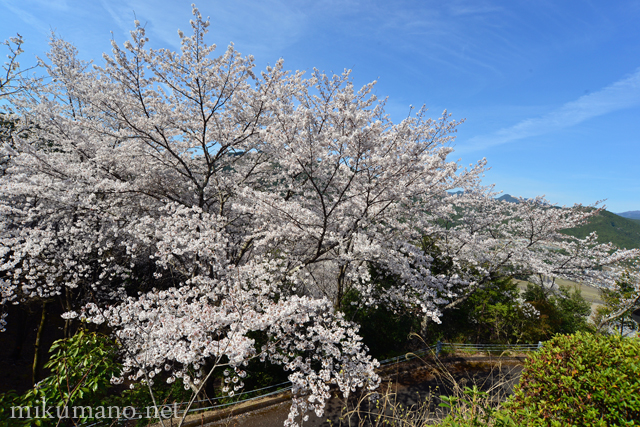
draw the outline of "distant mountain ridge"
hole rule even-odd
[[[497,198],[497,200],[503,201],[511,203],[520,203],[520,200],[508,194],[505,194]]]
[[[519,199],[508,194],[505,194],[501,196],[496,198],[497,200],[504,201],[511,203],[519,203],[520,201]],[[448,192],[448,194],[452,196],[455,195],[460,195],[464,194],[464,191],[459,190],[459,191],[452,192]],[[526,197],[524,200],[528,200]]]
[[[640,219],[640,211],[626,211],[628,212],[617,213],[617,215],[625,218],[634,219]]]
[[[579,227],[563,230],[562,233],[583,239],[593,231],[597,233],[599,243],[605,243],[610,242],[620,248],[633,249],[640,249],[640,211],[631,211],[617,214],[604,210],[597,215],[591,218],[589,222]],[[518,199],[508,194],[505,194],[497,199],[513,203],[519,203]]]

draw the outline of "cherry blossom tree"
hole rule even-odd
[[[282,61],[257,74],[252,57],[242,57],[231,45],[221,56],[213,57],[216,46],[204,42],[208,24],[194,6],[191,37],[179,32],[181,51],[148,48],[145,30],[138,21],[123,48],[114,43],[102,66],[78,60],[74,46],[53,36],[48,60],[41,63],[51,79],[32,83],[30,92],[10,98],[24,136],[12,139],[6,172],[0,179],[2,304],[61,298],[69,319],[79,315],[89,321],[108,324],[122,343],[126,375],[151,385],[156,374],[165,370],[197,393],[215,369],[230,369],[230,382],[241,388],[242,366],[253,358],[263,358],[290,370],[296,398],[288,424],[311,408],[321,415],[332,383],[346,395],[358,387],[376,387],[375,362],[358,339],[356,326],[342,318],[340,310],[347,292],[357,292],[363,305],[385,304],[397,310],[408,309],[437,322],[441,307],[453,304],[496,275],[518,274],[578,277],[635,256],[635,251],[611,252],[612,247],[561,235],[558,231],[584,222],[591,215],[578,208],[554,208],[540,198],[511,205],[497,201],[492,192],[479,186],[486,161],[464,168],[448,158],[457,124],[446,111],[438,120],[427,118],[426,109],[413,110],[406,119],[394,125],[373,92],[375,82],[356,90],[347,71],[330,77],[315,69],[310,76],[285,70]],[[372,271],[392,278],[394,286],[382,287],[372,279]],[[434,274],[435,255],[451,263],[447,272]],[[258,331],[268,337],[267,345],[258,348],[251,336]],[[425,250],[425,237],[436,244],[438,252]]]
[[[1,45],[8,50],[7,59],[4,63],[0,72],[0,101],[27,90],[31,80],[27,78],[27,73],[35,68],[35,66],[25,68],[21,68],[19,60],[20,55],[24,52],[22,48],[23,42],[23,38],[19,33],[15,36],[5,40]],[[11,137],[16,125],[16,119],[13,115],[9,104],[2,102],[0,105],[0,145],[0,174],[4,174],[8,159],[12,152],[10,143]]]
[[[21,69],[19,60],[19,56],[25,51],[21,48],[24,42],[20,33],[15,36],[8,39],[1,43],[9,51],[6,56],[7,60],[3,65],[0,74],[0,96],[8,96],[16,94],[26,89],[24,85],[26,78],[25,74],[35,67],[30,67]]]
[[[453,268],[471,275],[471,282],[462,294],[448,303],[445,307],[450,308],[460,303],[470,295],[473,289],[481,286],[488,280],[505,275],[525,277],[552,291],[557,289],[555,278],[561,278],[582,282],[598,287],[612,287],[628,261],[639,255],[637,250],[620,250],[608,243],[598,243],[597,236],[594,232],[583,240],[569,236],[560,231],[582,225],[603,209],[578,205],[569,208],[554,206],[542,197],[524,200],[520,198],[516,204],[498,200],[491,191],[477,193],[472,191],[467,194],[454,194],[436,216],[443,229],[433,231],[437,238],[441,256],[452,261]]]

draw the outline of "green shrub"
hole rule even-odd
[[[12,391],[0,395],[0,426],[57,426],[57,420],[47,418],[42,414],[43,418],[31,419],[11,419],[12,407],[24,407],[39,408],[45,401],[47,406],[64,408],[74,406],[98,406],[106,396],[111,386],[110,381],[112,376],[119,374],[120,366],[116,361],[117,345],[111,338],[102,334],[81,330],[71,338],[56,340],[50,348],[51,358],[44,366],[51,374],[21,396]],[[61,408],[61,413],[66,413]]]
[[[609,337],[579,332],[571,336],[556,336],[539,351],[527,359],[519,384],[505,407],[526,425],[541,426],[625,426],[640,425],[640,341],[613,336]]]

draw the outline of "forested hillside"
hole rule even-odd
[[[599,242],[611,242],[621,248],[625,248],[629,249],[636,248],[640,248],[640,221],[622,217],[606,210],[591,218],[588,224],[563,231],[565,233],[579,238],[583,238],[593,231],[597,232]]]

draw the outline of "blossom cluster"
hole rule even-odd
[[[293,385],[294,402],[288,423],[294,423],[296,416],[312,408],[320,417],[330,396],[330,388],[333,384],[347,397],[359,387],[376,388],[379,382],[375,369],[379,364],[368,355],[357,334],[357,328],[334,311],[329,300],[293,295],[275,300],[270,296],[269,285],[257,288],[245,282],[262,280],[255,272],[260,267],[235,270],[228,276],[231,282],[214,281],[205,277],[194,278],[181,287],[160,291],[155,290],[126,301],[119,305],[102,309],[93,304],[86,305],[80,317],[95,323],[108,322],[125,350],[123,359],[123,376],[112,380],[116,384],[123,383],[125,374],[130,381],[142,380],[152,386],[154,376],[164,371],[170,373],[166,382],[171,383],[180,378],[185,386],[197,393],[208,377],[216,369],[225,368],[225,384],[223,391],[232,396],[243,387],[244,367],[254,358],[280,365],[290,373],[289,378]],[[268,339],[266,344],[257,349],[253,334],[263,332]]]

